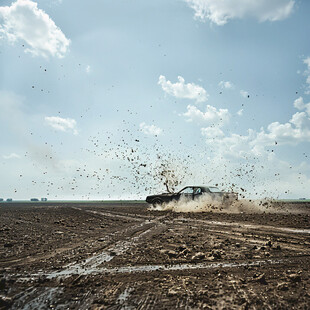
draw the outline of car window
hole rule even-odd
[[[223,192],[219,189],[220,188],[215,187],[209,187],[210,192],[215,193]]]
[[[193,194],[194,193],[194,189],[192,187],[188,187],[184,189],[179,193],[182,194]]]
[[[195,188],[194,193],[196,195],[203,193],[202,192],[201,188]]]

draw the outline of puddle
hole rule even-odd
[[[205,269],[224,268],[228,268],[250,266],[256,266],[268,264],[279,264],[285,260],[274,260],[270,259],[268,260],[258,260],[250,262],[234,263],[229,262],[213,263],[190,263],[171,265],[166,265],[162,264],[154,265],[127,266],[115,267],[98,267],[92,266],[92,268],[86,269],[81,268],[81,269],[75,268],[78,266],[74,266],[74,269],[67,269],[62,271],[45,274],[47,278],[63,277],[70,276],[75,274],[84,275],[107,273],[109,274],[128,273],[150,272],[159,271],[179,271],[186,270]]]
[[[190,221],[199,222],[211,225],[224,226],[241,227],[258,229],[271,230],[275,230],[293,233],[300,234],[310,234],[310,229],[301,229],[293,228],[279,227],[263,225],[258,225],[241,223],[237,223],[221,222],[217,221],[199,220],[190,219],[182,218],[178,218],[180,219],[175,219],[178,220],[184,221],[186,222]]]
[[[119,309],[128,310],[134,309],[134,308],[128,305],[128,299],[133,289],[131,288],[127,288],[118,296],[117,303],[122,307]]]
[[[310,229],[301,229],[287,228],[283,228],[279,227],[276,229],[288,232],[303,234],[310,234]]]
[[[40,310],[47,309],[66,309],[65,305],[60,305],[54,306],[53,304],[58,298],[56,296],[63,293],[63,289],[56,287],[48,287],[43,289],[41,293],[40,291],[42,289],[32,288],[23,293],[20,297],[15,300],[11,308],[12,309],[18,309],[29,310],[36,309]],[[33,298],[36,294],[37,296]]]
[[[112,260],[116,255],[120,255],[126,251],[130,248],[141,238],[146,234],[150,232],[151,230],[156,228],[156,226],[153,226],[139,233],[139,235],[134,237],[128,237],[131,239],[127,241],[119,241],[109,248],[101,253],[91,257],[80,263],[72,263],[68,265],[62,270],[55,271],[47,275],[47,278],[50,279],[57,277],[67,277],[75,274],[82,275],[87,275],[91,274],[96,273],[99,268],[99,266],[103,264]],[[145,224],[138,224],[139,227],[145,226]],[[38,275],[43,275],[39,273]]]
[[[131,290],[127,288],[118,296],[118,302],[120,303],[124,303],[130,295],[130,292]]]
[[[189,263],[170,265],[165,264],[149,265],[124,266],[116,267],[99,267],[99,265],[93,266],[86,270],[84,266],[75,265],[65,270],[49,273],[31,274],[28,278],[24,277],[25,281],[32,279],[33,280],[41,276],[44,276],[48,279],[67,277],[74,275],[88,275],[111,274],[138,273],[146,272],[165,271],[181,271],[203,269],[228,268],[235,268],[249,266],[274,265],[289,261],[288,257],[287,259],[273,259],[259,260],[240,262],[223,262],[213,263],[209,262],[197,263]],[[131,289],[128,289],[119,295],[119,300],[121,301],[126,299],[131,291]],[[50,291],[50,294],[54,292],[55,291]]]
[[[73,263],[67,266],[66,265],[66,269],[58,271],[53,272],[47,275],[47,278],[50,279],[57,277],[65,277],[70,276],[75,274],[82,275],[87,275],[92,273],[96,271],[100,265],[106,262],[108,262],[112,260],[114,256],[111,255],[106,252],[103,252],[99,254],[91,257],[85,260],[84,262],[80,263]]]
[[[284,261],[282,260],[273,260],[259,260],[251,262],[235,263],[195,263],[191,264],[185,263],[187,264],[165,265],[152,265],[130,266],[126,266],[110,268],[102,268],[97,272],[104,273],[135,273],[142,272],[165,271],[179,271],[186,270],[203,269],[226,268],[238,267],[251,266],[258,266],[266,264],[278,264]]]

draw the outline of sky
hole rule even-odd
[[[305,0],[207,0],[107,1],[103,0],[75,1],[71,0],[11,1],[1,0],[0,7],[0,198],[26,199],[46,197],[50,199],[144,199],[146,195],[166,191],[165,183],[176,190],[188,185],[206,184],[219,186],[222,190],[234,190],[249,198],[310,198],[310,41],[310,2]]]

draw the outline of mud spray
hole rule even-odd
[[[223,202],[219,200],[212,199],[209,195],[205,194],[194,200],[189,200],[185,198],[181,198],[180,200],[153,206],[148,209],[153,210],[162,211],[185,212],[203,212],[226,213],[278,213],[286,212],[290,211],[285,209],[284,210],[283,205],[276,203],[271,199],[257,200],[249,200],[245,199]]]

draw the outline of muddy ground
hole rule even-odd
[[[285,205],[292,212],[263,214],[195,213],[177,213],[148,210],[145,203],[52,204],[42,203],[15,204],[0,204],[0,309],[188,309],[310,309],[310,203]]]

